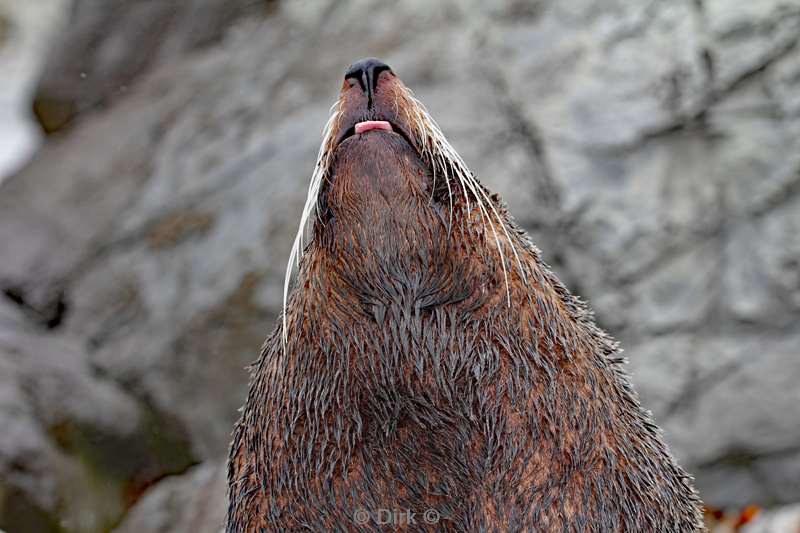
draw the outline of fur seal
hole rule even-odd
[[[556,278],[525,234],[516,226],[499,198],[482,187],[424,108],[385,63],[371,57],[351,65],[327,126],[288,269],[283,315],[252,368],[249,393],[233,435],[228,467],[229,503],[226,531],[525,531],[682,532],[703,530],[700,502],[689,477],[675,462],[648,412],[642,408],[624,370],[617,343],[596,326],[587,307]],[[299,263],[294,290],[287,292],[294,261]],[[304,243],[305,226],[310,226],[311,242]]]

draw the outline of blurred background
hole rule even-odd
[[[0,0],[0,473],[0,529],[17,532],[218,532],[226,505],[223,467],[230,433],[248,386],[245,365],[254,360],[280,309],[284,270],[329,107],[337,96],[343,71],[352,61],[371,54],[385,60],[425,104],[475,173],[502,196],[567,286],[590,302],[601,325],[621,340],[637,390],[660,424],[673,451],[692,474],[719,531],[755,516],[746,531],[792,531],[800,522],[800,217],[800,0],[571,0],[438,2],[198,0]]]

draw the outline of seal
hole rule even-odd
[[[596,326],[587,307],[556,278],[525,234],[516,226],[500,199],[480,184],[419,101],[384,62],[369,57],[350,66],[328,122],[287,271],[283,315],[253,366],[248,396],[234,431],[228,466],[229,506],[226,531],[373,531],[381,529],[419,531],[543,531],[678,532],[703,530],[700,502],[689,477],[673,459],[649,413],[642,408],[624,370],[617,343]],[[288,291],[296,262],[294,290]]]

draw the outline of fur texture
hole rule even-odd
[[[698,498],[686,473],[675,463],[649,413],[642,409],[623,369],[616,343],[594,325],[590,312],[556,278],[501,203],[477,182],[417,101],[390,70],[379,74],[374,101],[367,102],[361,87],[346,81],[326,132],[303,221],[313,225],[292,293],[288,296],[283,317],[253,367],[248,397],[234,434],[229,463],[229,506],[227,531],[573,531],[678,532],[703,530]],[[353,124],[366,119],[390,120],[396,133],[377,131],[351,136]],[[301,226],[293,258],[299,258],[303,246]]]

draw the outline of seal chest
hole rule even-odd
[[[698,498],[687,475],[673,460],[658,430],[632,390],[615,342],[596,327],[583,303],[569,293],[540,258],[540,253],[514,224],[500,200],[477,181],[424,108],[385,63],[370,57],[348,68],[338,102],[327,125],[288,268],[283,315],[253,368],[248,398],[234,432],[229,461],[228,532],[311,530],[373,531],[380,528],[440,531],[694,531],[703,529]],[[288,291],[294,263],[301,256],[292,291]],[[306,226],[310,226],[311,242],[303,241]]]

